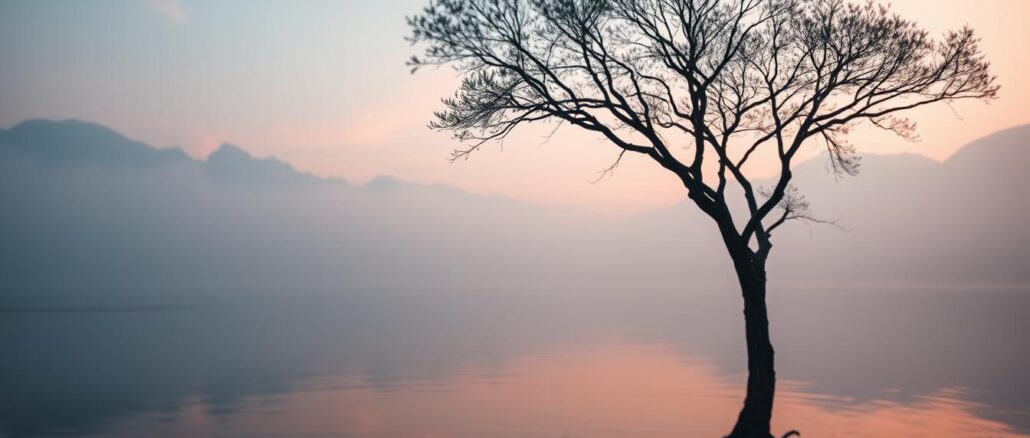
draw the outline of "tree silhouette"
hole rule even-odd
[[[729,437],[769,437],[775,384],[774,360],[766,308],[766,264],[772,248],[772,233],[790,220],[811,220],[804,198],[791,185],[791,167],[802,144],[825,145],[833,171],[851,175],[858,173],[858,158],[845,137],[851,127],[865,123],[911,139],[916,125],[901,115],[904,111],[929,104],[965,99],[993,99],[998,89],[972,30],[965,28],[935,40],[913,22],[894,15],[887,8],[871,2],[857,4],[842,0],[434,0],[418,15],[408,18],[413,43],[424,45],[424,55],[411,58],[410,66],[453,64],[463,75],[460,87],[431,124],[431,128],[451,131],[467,146],[454,152],[453,159],[464,158],[488,141],[502,139],[522,124],[551,120],[597,133],[621,149],[612,169],[627,152],[645,155],[680,178],[692,203],[715,222],[735,269],[743,296],[748,364],[747,398]],[[778,175],[770,188],[756,187],[748,177],[749,167],[758,156],[778,160]],[[732,198],[741,196],[745,208],[731,209]]]

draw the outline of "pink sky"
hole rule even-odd
[[[594,184],[598,171],[606,167],[618,151],[596,136],[565,129],[545,144],[541,144],[547,128],[528,128],[507,139],[502,153],[499,147],[488,147],[468,161],[447,165],[444,161],[453,143],[447,136],[424,129],[432,110],[437,109],[437,98],[453,89],[453,74],[446,70],[439,72],[421,72],[398,86],[388,97],[370,107],[368,112],[342,126],[311,127],[309,144],[324,144],[293,155],[295,164],[322,174],[339,175],[358,182],[384,172],[423,182],[443,182],[478,192],[496,192],[544,204],[568,205],[620,215],[675,203],[685,196],[677,181],[644,157],[630,157],[618,170],[615,176]],[[1001,98],[989,104],[972,101],[934,107],[911,113],[919,125],[919,142],[912,143],[869,129],[857,129],[850,138],[863,153],[916,153],[941,161],[970,141],[1011,126],[1030,123],[1030,87],[1023,78],[1030,69],[1030,26],[1030,2],[1016,0],[984,2],[903,0],[893,2],[894,9],[905,16],[916,18],[934,35],[969,24],[982,36],[984,53],[991,60],[1002,87]],[[354,148],[334,149],[333,139],[345,138]],[[813,144],[813,153],[820,152]]]
[[[59,11],[34,11],[32,2],[6,11],[0,52],[16,66],[0,74],[0,124],[8,126],[29,117],[76,118],[99,122],[153,145],[182,147],[195,157],[203,157],[223,141],[237,144],[259,156],[273,155],[319,175],[339,177],[360,184],[380,174],[417,182],[450,184],[472,192],[497,193],[536,203],[592,210],[619,216],[673,204],[685,196],[676,179],[643,157],[628,157],[613,176],[594,184],[598,174],[616,157],[617,150],[596,136],[565,129],[543,144],[547,126],[525,128],[506,139],[503,153],[498,146],[489,146],[466,162],[448,164],[446,159],[456,144],[445,134],[430,132],[425,126],[442,97],[453,92],[457,74],[446,68],[409,74],[403,60],[416,52],[403,39],[407,31],[402,18],[416,11],[425,1],[405,0],[387,5],[370,1],[310,3],[288,8],[262,3],[242,11],[233,3],[162,0],[133,4],[94,3],[95,16],[63,9],[85,8],[83,4],[45,4]],[[935,36],[967,24],[975,28],[1002,87],[999,99],[989,104],[970,102],[939,106],[911,113],[919,125],[920,142],[910,143],[862,128],[854,132],[851,141],[864,153],[916,153],[942,161],[968,142],[1010,126],[1030,123],[1030,87],[1024,77],[1030,68],[1030,2],[1019,0],[972,2],[961,0],[895,0],[892,7],[902,15],[916,19]],[[110,45],[91,57],[82,54],[103,45],[104,34],[88,26],[110,31]],[[123,42],[125,32],[139,37]]]

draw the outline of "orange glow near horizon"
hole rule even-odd
[[[446,133],[431,132],[426,126],[443,97],[454,93],[459,75],[448,67],[423,69],[412,76],[403,61],[418,50],[402,39],[409,32],[402,17],[417,12],[425,0],[406,0],[393,4],[360,0],[289,6],[260,4],[242,18],[232,6],[183,1],[172,23],[147,8],[110,7],[106,15],[68,12],[71,7],[53,7],[54,11],[9,11],[10,28],[20,23],[26,27],[5,30],[25,45],[0,46],[11,68],[0,76],[0,98],[9,104],[0,111],[0,123],[7,127],[29,117],[76,118],[97,122],[159,147],[177,145],[201,159],[224,141],[236,144],[258,156],[275,156],[320,176],[337,177],[359,184],[383,174],[418,183],[443,183],[476,193],[496,193],[529,202],[624,216],[677,203],[686,195],[676,179],[643,156],[627,156],[613,176],[594,184],[600,172],[612,163],[619,151],[600,137],[565,127],[545,143],[553,125],[542,124],[515,131],[503,145],[489,145],[467,162],[447,163],[450,151],[458,146]],[[936,37],[968,25],[982,38],[982,49],[1001,85],[1000,98],[992,102],[967,101],[921,109],[908,114],[917,122],[920,141],[912,143],[870,128],[857,128],[849,139],[864,154],[914,153],[942,161],[969,142],[1003,129],[1030,123],[1030,86],[1025,77],[1030,68],[1030,2],[1019,0],[972,2],[964,0],[891,0],[893,11],[915,20]],[[96,60],[76,44],[96,33],[91,24],[107,30],[138,24],[138,42],[123,47],[124,37],[112,40]],[[822,149],[813,142],[802,158],[816,156]],[[36,39],[55,43],[38,49],[30,43]],[[63,23],[52,19],[57,12],[67,13]],[[39,29],[48,23],[61,25],[53,29]]]
[[[613,176],[594,183],[598,173],[613,161],[618,151],[597,136],[565,127],[548,141],[543,140],[552,128],[546,125],[524,127],[508,138],[503,145],[488,145],[466,162],[446,163],[450,151],[459,145],[445,133],[431,132],[425,125],[439,106],[439,98],[454,92],[457,75],[448,68],[420,72],[406,79],[380,100],[365,107],[362,113],[343,123],[311,124],[300,130],[269,130],[265,141],[240,140],[246,145],[266,143],[259,151],[279,155],[303,169],[325,176],[337,176],[359,184],[383,174],[423,183],[444,183],[478,193],[498,193],[534,203],[595,211],[614,216],[623,216],[673,204],[686,197],[676,179],[643,157],[628,156]],[[869,127],[858,127],[848,139],[864,154],[916,153],[942,162],[967,143],[1003,129],[1030,122],[1030,87],[1023,78],[1030,69],[1030,54],[1023,45],[1030,40],[1030,2],[1011,0],[992,2],[989,8],[983,4],[954,0],[935,2],[931,8],[922,0],[901,0],[890,2],[899,15],[915,19],[935,37],[968,24],[982,37],[982,49],[991,62],[1003,90],[995,102],[966,101],[916,110],[908,115],[918,123],[918,141],[912,143]],[[771,164],[756,163],[757,174],[772,174]],[[813,158],[822,151],[814,142],[802,158]]]
[[[180,409],[179,415],[189,421],[170,423],[160,433],[187,435],[202,432],[217,435],[259,430],[268,434],[308,434],[318,436],[405,437],[645,437],[721,436],[731,427],[742,402],[744,376],[726,376],[704,361],[686,359],[668,346],[635,346],[615,343],[551,352],[516,359],[497,368],[490,366],[472,367],[444,381],[419,379],[415,376],[379,387],[356,374],[310,383],[310,390],[291,393],[280,398],[253,397],[251,405],[268,407],[254,412],[240,411],[227,418],[209,418],[195,400]],[[780,381],[772,429],[779,434],[795,428],[805,436],[885,437],[890,436],[1025,436],[1003,424],[976,416],[970,403],[961,400],[961,391],[946,388],[917,397],[913,403],[905,404],[883,400],[860,402],[807,392],[799,382]]]

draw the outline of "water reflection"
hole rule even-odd
[[[687,292],[663,284],[614,287],[553,285],[489,290],[423,289],[413,292],[379,289],[344,293],[290,294],[290,299],[233,300],[183,307],[56,312],[7,308],[0,318],[0,428],[8,437],[58,434],[120,436],[368,436],[527,437],[720,436],[732,422],[743,394],[743,349],[738,304],[731,292],[709,289]],[[808,436],[1019,436],[1030,431],[1027,413],[1029,384],[1022,376],[1028,354],[1020,337],[1030,325],[1022,319],[1030,301],[1022,288],[843,288],[807,287],[778,292],[771,302],[781,381],[774,421],[776,430],[798,428]]]

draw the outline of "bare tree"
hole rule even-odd
[[[424,54],[409,61],[412,67],[452,64],[462,73],[463,82],[430,126],[451,132],[468,146],[454,152],[454,159],[464,158],[487,142],[504,138],[521,124],[554,120],[598,134],[618,148],[620,160],[626,153],[645,155],[680,178],[692,203],[715,222],[735,269],[743,296],[749,373],[746,399],[730,437],[769,437],[775,383],[774,360],[766,309],[766,262],[772,248],[771,234],[791,219],[810,220],[805,199],[791,187],[791,167],[803,144],[825,145],[834,172],[854,175],[858,170],[858,158],[845,137],[851,127],[864,123],[911,139],[916,126],[900,114],[928,104],[966,99],[994,99],[998,90],[971,28],[952,32],[937,41],[915,24],[872,2],[858,4],[840,0],[434,0],[420,14],[409,18],[412,42],[425,46]],[[750,166],[759,156],[778,160],[778,175],[770,188],[758,189],[749,178]],[[739,196],[746,208],[731,209],[731,198]]]

